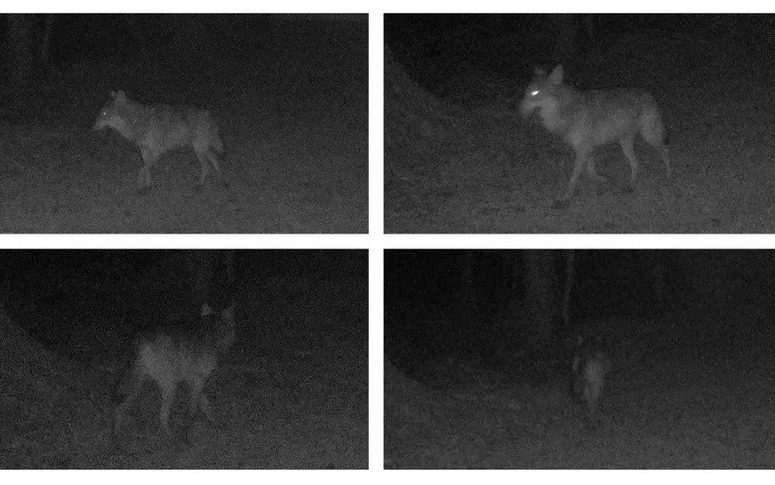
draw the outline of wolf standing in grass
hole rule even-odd
[[[169,424],[169,417],[172,403],[179,385],[185,383],[190,389],[189,410],[193,419],[200,410],[209,422],[213,422],[211,407],[208,399],[202,392],[207,380],[214,370],[219,359],[233,344],[235,336],[234,303],[217,314],[205,303],[202,308],[199,325],[167,327],[142,335],[136,339],[129,363],[129,370],[119,384],[119,394],[125,397],[115,409],[114,416],[113,435],[117,436],[125,415],[127,406],[140,395],[146,382],[152,381],[161,389],[162,399],[159,417],[163,431],[169,437],[173,436]]]
[[[571,367],[571,394],[574,399],[584,403],[591,418],[595,419],[599,417],[600,404],[607,374],[611,368],[610,358],[599,337],[584,338],[578,334]],[[564,253],[565,259],[566,280],[562,298],[562,319],[567,332],[572,328],[571,319],[571,302],[572,290],[575,279],[575,253],[572,249]]]
[[[548,76],[541,70],[536,71],[534,80],[527,88],[520,107],[521,114],[526,117],[537,110],[545,129],[561,136],[575,151],[574,168],[565,193],[554,205],[558,208],[565,207],[574,194],[582,169],[586,171],[587,176],[594,181],[601,182],[609,180],[596,172],[591,152],[596,147],[612,143],[618,143],[629,163],[631,171],[629,189],[633,189],[638,170],[638,162],[633,149],[635,135],[639,133],[644,140],[659,152],[670,178],[671,170],[666,141],[666,133],[657,104],[649,93],[635,88],[622,88],[606,90],[579,91],[563,83],[563,68],[559,64]]]
[[[193,149],[201,165],[201,173],[198,183],[194,186],[195,190],[202,187],[212,165],[218,178],[223,184],[227,185],[220,168],[217,154],[223,153],[224,149],[216,125],[208,111],[199,109],[161,105],[145,105],[129,100],[123,91],[109,93],[111,98],[100,112],[93,129],[97,130],[111,128],[136,145],[140,151],[143,161],[143,165],[138,174],[137,181],[140,192],[146,191],[151,185],[151,168],[164,153],[177,148],[189,146]]]
[[[606,376],[610,370],[611,365],[610,360],[599,339],[586,339],[579,336],[577,340],[577,346],[572,365],[572,393],[574,398],[583,402],[592,418],[599,417],[600,404],[605,383]]]

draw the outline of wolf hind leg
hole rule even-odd
[[[584,389],[584,398],[589,414],[594,417],[598,415],[599,411],[599,401],[598,403],[599,396],[593,384],[589,383]]]
[[[198,182],[194,185],[194,190],[200,190],[204,186],[206,178],[210,171],[210,164],[208,159],[208,155],[206,150],[196,148],[195,152],[198,159],[200,163],[200,176]]]
[[[638,168],[639,162],[634,152],[634,135],[630,135],[623,138],[618,142],[623,152],[629,163],[631,171],[629,183],[629,190],[634,190],[635,183],[638,172]]]
[[[671,164],[669,156],[669,149],[667,145],[661,144],[658,149],[666,170],[666,174],[667,178],[671,178],[672,173]]]
[[[212,425],[214,422],[211,405],[207,396],[202,393],[200,393],[198,401],[199,409],[202,413],[206,420],[208,424]]]
[[[207,156],[214,169],[215,172],[220,182],[223,186],[227,187],[229,186],[229,182],[224,176],[221,170],[218,159],[217,155],[211,151],[207,151]]]

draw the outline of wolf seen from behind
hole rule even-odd
[[[583,403],[592,419],[600,416],[601,401],[607,375],[611,368],[611,363],[608,353],[604,348],[600,339],[596,337],[588,338],[578,336],[572,364],[571,393],[575,400]]]
[[[572,293],[575,277],[576,251],[570,250],[564,252],[565,266],[565,281],[562,298],[562,319],[566,332],[576,332],[576,338],[571,367],[571,380],[570,391],[573,399],[584,404],[591,418],[596,419],[600,416],[600,406],[607,375],[611,369],[611,363],[608,351],[601,338],[597,335],[583,337],[579,332],[579,328],[573,326],[571,315],[571,306]]]
[[[127,371],[119,385],[119,394],[123,397],[114,412],[113,435],[117,437],[126,417],[127,406],[138,398],[149,381],[161,391],[161,407],[159,413],[161,428],[167,437],[173,437],[169,422],[171,407],[179,386],[186,384],[190,391],[188,410],[194,420],[200,411],[209,423],[213,423],[211,404],[202,390],[222,357],[233,344],[235,337],[234,301],[227,307],[216,313],[207,303],[203,304],[199,321],[189,325],[182,324],[162,327],[139,335],[135,340]]]
[[[224,152],[217,125],[207,110],[178,106],[160,105],[146,105],[130,100],[123,91],[112,91],[109,100],[101,110],[93,126],[93,130],[112,129],[131,142],[139,149],[143,163],[137,177],[137,182],[140,193],[146,192],[151,185],[151,168],[165,152],[182,147],[190,147],[196,155],[201,167],[200,177],[193,189],[198,190],[203,186],[212,166],[219,180],[225,186],[229,185],[221,171],[218,155]]]

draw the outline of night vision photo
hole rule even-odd
[[[772,97],[773,69],[775,14],[397,14],[385,16],[385,150],[385,233],[725,233],[774,232],[771,196],[775,189],[775,167],[772,163],[772,123],[762,110]]]
[[[367,251],[252,250],[6,250],[0,252],[0,410],[0,469],[365,469],[368,465]]]
[[[0,232],[52,233],[366,233],[368,214],[368,14],[7,14],[0,17],[0,114],[5,134],[0,142],[3,203]]]
[[[775,269],[775,250],[388,250],[385,255],[385,372],[384,403],[385,469],[770,469],[775,467],[772,431],[775,409],[770,390],[775,374],[770,348],[775,335],[771,316],[775,308],[771,282]]]

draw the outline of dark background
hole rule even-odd
[[[602,73],[592,72],[619,62],[637,63],[637,57],[644,54],[635,47],[636,39],[645,36],[661,50],[675,40],[694,37],[707,49],[714,50],[721,46],[732,44],[747,51],[745,55],[765,56],[772,53],[773,45],[768,39],[775,21],[771,15],[741,14],[500,14],[429,14],[407,15],[385,15],[385,38],[396,59],[421,86],[442,97],[455,95],[445,91],[444,78],[450,76],[456,77],[466,70],[480,70],[483,75],[488,71],[528,82],[535,66],[550,68],[562,63],[579,88],[586,89],[616,85],[617,79],[604,78]],[[662,68],[669,72],[692,67],[683,63],[677,64],[666,58]]]
[[[537,345],[532,336],[537,322],[531,321],[527,290],[530,285],[535,285],[527,268],[526,251],[483,250],[394,250],[385,254],[386,330],[386,349],[390,355],[402,355],[410,345],[415,356],[462,355],[495,363],[511,354],[523,352]],[[740,306],[767,308],[775,301],[769,294],[775,289],[771,276],[775,269],[775,253],[767,251],[577,250],[574,259],[574,277],[571,297],[572,333],[583,330],[582,322],[601,321],[614,317],[633,316],[633,326],[640,318],[676,312],[688,314],[694,310],[697,316],[683,323],[710,334],[721,332],[728,325],[720,319],[703,319],[703,315],[715,307],[729,311]],[[553,338],[565,337],[560,308],[566,268],[563,251],[544,251],[550,268],[543,268],[552,277],[549,299],[556,306],[552,314]],[[657,282],[653,273],[655,265],[661,267],[661,280]]]

